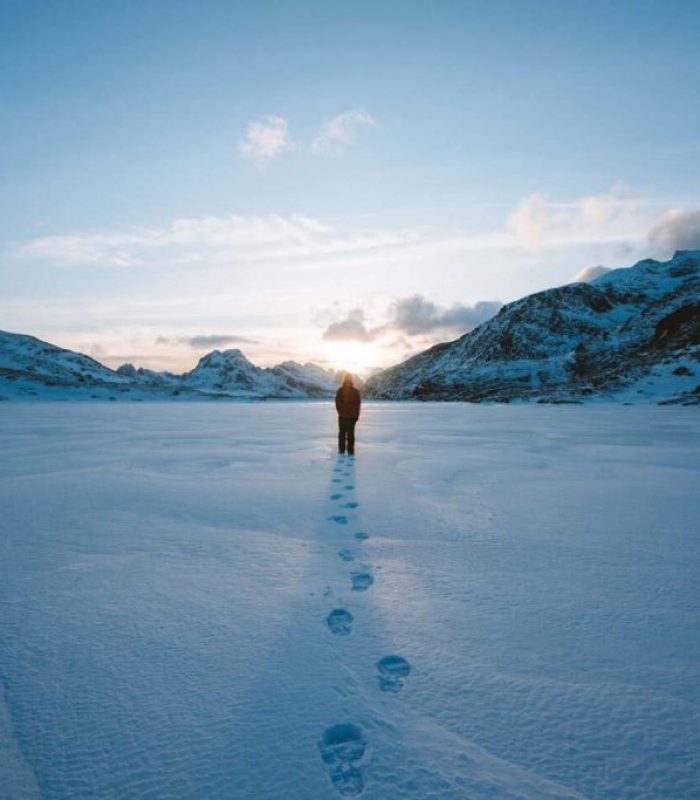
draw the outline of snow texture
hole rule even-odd
[[[333,450],[335,414],[331,404],[73,404],[4,404],[0,420],[0,798],[58,800],[173,798],[177,800],[322,800],[361,795],[364,800],[574,800],[692,800],[700,787],[700,587],[700,430],[696,408],[366,403],[359,426],[357,457],[338,457]],[[357,573],[374,579],[360,592],[353,584]]]

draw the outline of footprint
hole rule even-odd
[[[351,573],[352,585],[352,591],[365,591],[370,588],[374,581],[372,574],[369,571],[363,570],[355,572]]]
[[[326,618],[326,623],[331,632],[335,635],[343,636],[351,634],[351,625],[353,621],[353,615],[345,609],[337,608],[332,610]]]
[[[351,501],[344,504],[343,505],[344,509],[345,508],[353,509],[358,507],[360,503],[355,501]]]
[[[354,555],[351,550],[346,548],[339,551],[338,554],[340,558],[344,561],[349,562],[354,560]]]
[[[336,493],[330,496],[331,501],[332,500],[337,500],[342,498],[344,494],[340,493]]]
[[[403,687],[404,679],[409,675],[411,668],[409,662],[405,659],[396,655],[390,655],[384,657],[378,661],[376,665],[379,671],[378,679],[380,691],[395,693],[399,693]]]
[[[360,541],[364,541],[368,539],[369,538],[369,534],[365,532],[359,531],[361,532],[356,532],[354,535],[355,539],[359,540]]]
[[[318,745],[322,760],[326,768],[330,780],[337,791],[344,796],[352,796],[361,794],[364,788],[364,778],[360,767],[367,745],[361,727],[351,723],[342,723],[331,727],[326,730]]]
[[[341,482],[341,479],[339,478],[334,478],[333,480],[332,478],[332,483],[337,484]]]
[[[348,523],[348,520],[346,516],[342,515],[334,515],[328,518],[331,521],[344,525]]]
[[[354,485],[350,484],[343,486],[343,489],[348,490],[352,490],[355,488]]]

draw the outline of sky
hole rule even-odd
[[[211,349],[240,348],[252,362],[266,367],[289,359],[364,373],[469,331],[507,303],[528,294],[650,257],[667,258],[677,249],[700,248],[700,3],[679,1],[513,0],[307,2],[214,0],[65,0],[0,0],[0,329],[32,335],[91,355],[111,367],[125,363],[184,372]]]

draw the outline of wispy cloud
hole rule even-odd
[[[367,113],[363,111],[349,111],[340,114],[324,122],[313,138],[311,144],[312,151],[316,153],[333,153],[341,152],[355,141],[358,131],[364,127],[376,125],[375,120]]]
[[[569,202],[553,202],[544,194],[533,194],[524,198],[506,220],[506,227],[515,242],[526,249],[535,252],[548,246],[592,241],[599,242],[621,241],[631,238],[642,238],[649,223],[649,210],[641,200],[627,197],[620,188],[614,187],[611,191],[581,197]]]
[[[208,335],[198,335],[187,337],[167,337],[161,336],[157,338],[156,344],[185,344],[195,349],[208,348],[212,347],[214,348],[232,344],[258,344],[258,341],[243,336],[226,334],[212,334]]]
[[[271,215],[260,217],[240,216],[189,218],[177,219],[162,228],[136,228],[121,230],[74,233],[43,237],[24,243],[14,250],[12,255],[59,265],[78,266],[143,267],[166,260],[172,265],[197,267],[201,264],[244,264],[295,259],[305,263],[311,258],[324,256],[343,257],[406,246],[420,239],[421,233],[411,230],[358,232],[354,233],[341,232],[315,218],[294,214],[289,216]]]
[[[271,115],[259,120],[249,122],[246,129],[245,137],[239,143],[238,149],[241,156],[261,166],[285,152],[293,149],[293,144],[289,137],[287,120],[278,116]]]

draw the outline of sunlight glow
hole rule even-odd
[[[379,363],[385,360],[386,356],[382,349],[375,342],[341,341],[328,341],[324,343],[325,356],[329,365],[333,369],[347,371],[360,376],[365,376]]]

